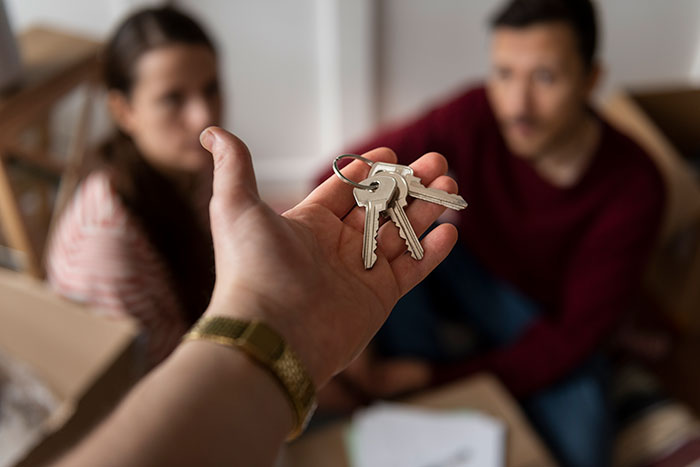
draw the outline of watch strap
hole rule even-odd
[[[303,432],[316,407],[315,389],[312,381],[299,358],[287,345],[283,338],[269,326],[259,321],[247,321],[221,316],[207,316],[200,319],[184,337],[183,341],[194,340],[206,340],[243,350],[249,356],[273,375],[286,394],[295,415],[295,426],[287,439],[293,439]]]

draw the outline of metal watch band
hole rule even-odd
[[[295,427],[286,440],[292,440],[303,432],[316,407],[315,390],[313,383],[300,360],[286,344],[282,337],[268,325],[258,321],[247,321],[221,316],[202,317],[185,336],[182,340],[206,340],[241,349],[260,364],[272,374],[284,390],[291,404],[296,417]]]

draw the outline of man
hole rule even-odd
[[[338,403],[358,395],[381,398],[462,377],[478,371],[494,372],[523,403],[524,408],[564,465],[607,465],[611,436],[599,348],[624,312],[628,311],[649,253],[655,241],[664,203],[664,187],[655,166],[640,148],[609,125],[589,107],[589,100],[600,73],[595,53],[597,39],[595,12],[589,0],[512,0],[495,17],[492,24],[491,69],[485,88],[473,88],[443,103],[407,125],[381,133],[353,152],[362,153],[365,148],[386,146],[394,150],[403,164],[426,152],[435,150],[446,156],[469,207],[459,214],[460,241],[458,247],[428,280],[401,301],[375,341],[376,353],[382,358],[365,355],[328,389],[325,400]],[[465,323],[478,335],[477,345],[459,347],[470,339],[455,339],[455,323]]]
[[[351,189],[334,176],[282,217],[275,214],[258,196],[250,155],[242,141],[217,127],[203,131],[200,141],[214,156],[213,196],[210,207],[216,263],[216,287],[203,320],[260,321],[280,335],[296,357],[296,365],[285,359],[286,366],[309,377],[313,387],[320,388],[362,350],[385,319],[397,299],[427,275],[446,256],[456,241],[456,229],[446,225],[432,231],[423,241],[426,255],[420,264],[401,254],[403,242],[396,234],[388,230],[373,270],[365,271],[361,258],[363,214],[355,205]],[[272,465],[287,434],[301,421],[289,401],[296,393],[275,378],[284,370],[241,350],[251,349],[242,343],[233,344],[224,339],[203,339],[201,335],[180,345],[172,355],[140,382],[102,426],[56,464],[64,466],[171,466]],[[456,192],[455,181],[444,175],[447,169],[444,158],[433,153],[412,164],[417,173],[435,188]],[[409,209],[408,216],[422,233],[445,209],[428,203]],[[367,176],[368,167],[359,161],[347,168],[346,176],[355,178]],[[365,155],[368,159],[395,162],[395,156],[390,150],[380,149]],[[257,350],[264,354],[271,341],[268,331]]]

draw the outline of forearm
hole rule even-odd
[[[230,465],[233,458],[236,465],[272,465],[278,450],[293,425],[293,414],[285,395],[271,375],[251,360],[241,351],[204,341],[195,341],[182,344],[171,357],[149,375],[90,438],[58,464],[67,466],[92,465]]]

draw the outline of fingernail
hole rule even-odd
[[[216,139],[216,135],[214,133],[210,128],[205,128],[200,135],[200,144],[206,149],[211,152]]]

